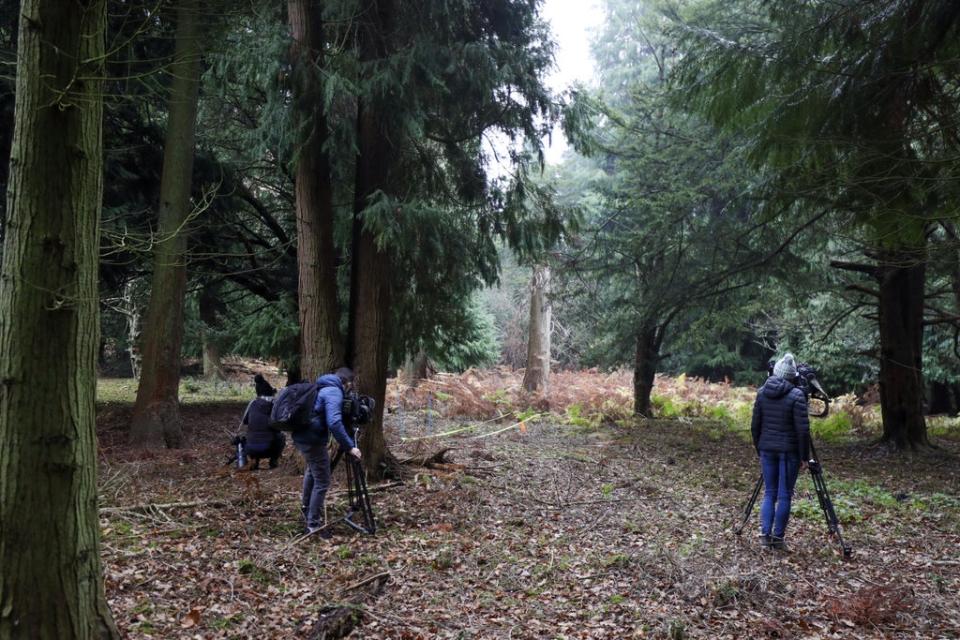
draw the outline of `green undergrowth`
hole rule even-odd
[[[698,401],[690,401],[686,402],[664,396],[656,395],[650,399],[659,419],[701,418],[709,420],[723,426],[726,430],[748,439],[750,438],[750,426],[753,407],[749,402],[728,402],[717,404],[708,404]],[[855,437],[854,419],[845,411],[835,411],[823,419],[811,418],[810,425],[813,436],[822,442],[835,443],[847,441]],[[944,432],[952,431],[960,433],[960,419],[950,426],[949,421],[944,421],[945,426],[938,430]],[[936,433],[932,428],[931,433]]]
[[[851,417],[845,412],[835,412],[822,419],[811,419],[810,426],[812,435],[818,440],[830,443],[836,443],[849,439],[852,435],[852,427],[853,425]]]
[[[960,499],[943,493],[923,494],[890,491],[882,487],[863,480],[846,481],[831,477],[827,474],[825,480],[838,518],[842,524],[870,522],[879,526],[885,525],[894,516],[901,519],[905,516],[921,517],[950,522],[960,522]],[[822,520],[824,516],[819,506],[813,485],[804,474],[798,483],[797,492],[791,511],[792,515],[801,519]]]
[[[928,435],[932,437],[960,439],[960,416],[953,417],[941,416],[928,418]]]
[[[696,418],[705,419],[720,426],[727,431],[732,432],[743,437],[749,438],[752,407],[749,403],[739,402],[734,402],[719,404],[710,404],[697,401],[685,401],[669,398],[665,396],[655,395],[651,397],[651,403],[659,419]]]
[[[253,390],[250,384],[219,381],[208,381],[198,378],[189,377],[181,380],[179,391],[180,402],[191,403],[244,402],[253,398]],[[97,402],[107,404],[133,404],[136,398],[138,381],[133,378],[102,378],[97,380]]]

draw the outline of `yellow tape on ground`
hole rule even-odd
[[[513,414],[515,412],[510,412],[480,423],[441,433],[409,438],[401,438],[401,442],[409,442],[443,437],[479,428],[484,425],[504,418]]]
[[[525,429],[526,425],[526,422],[538,419],[546,414],[536,414],[509,426],[484,434],[472,437],[471,439],[478,439],[496,435],[514,428],[518,428]]]

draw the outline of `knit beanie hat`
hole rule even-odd
[[[276,394],[276,391],[264,377],[260,374],[256,374],[254,377],[254,384],[257,396],[272,396]]]
[[[797,375],[797,368],[795,358],[792,353],[787,353],[777,361],[774,366],[773,375],[784,378],[789,379],[795,378]]]

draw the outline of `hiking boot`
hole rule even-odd
[[[783,536],[770,536],[770,548],[785,553],[789,553],[790,551],[784,540]]]
[[[328,540],[332,538],[332,532],[329,528],[321,527],[307,527],[307,535],[316,535],[323,539]]]
[[[766,534],[760,534],[759,539],[760,544],[761,548],[766,549],[771,549],[771,536]]]

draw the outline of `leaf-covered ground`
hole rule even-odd
[[[413,439],[463,427],[425,411],[392,413],[387,428],[393,452],[403,458],[448,447],[455,466],[433,469],[411,466],[404,484],[388,486],[372,494],[381,530],[374,536],[360,536],[339,527],[333,540],[299,539],[300,456],[289,448],[279,469],[244,473],[223,466],[242,403],[186,405],[184,413],[192,445],[181,451],[136,452],[123,445],[130,408],[106,404],[100,411],[102,529],[108,596],[119,626],[132,638],[309,638],[331,605],[345,605],[358,621],[350,638],[767,638],[960,637],[960,442],[939,438],[940,450],[904,458],[864,444],[821,445],[820,455],[855,557],[842,562],[829,539],[808,478],[801,479],[789,533],[790,554],[760,550],[753,525],[739,538],[730,530],[757,477],[755,454],[741,436],[716,422],[683,419],[592,425],[547,418],[488,437],[476,437],[510,425],[510,421],[490,422],[445,438]],[[329,515],[343,512],[342,475],[336,474]]]

